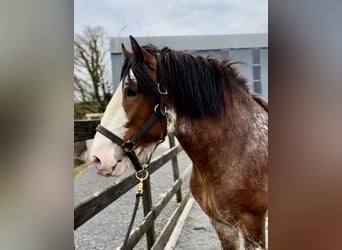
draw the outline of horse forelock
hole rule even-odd
[[[130,72],[133,72],[134,77],[135,77],[138,84],[138,91],[144,94],[153,100],[154,103],[158,103],[160,98],[158,94],[157,86],[152,77],[150,72],[148,68],[145,64],[140,62],[133,56],[130,57],[125,59],[125,60],[122,67],[121,74],[121,80],[126,78],[127,77],[131,80],[131,76]]]

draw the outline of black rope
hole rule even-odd
[[[131,219],[127,232],[125,238],[123,245],[121,249],[124,250],[128,250],[127,245],[130,233],[132,229],[132,225],[133,226],[137,211],[139,206],[140,198],[142,195],[142,193],[137,193],[136,196],[136,200],[135,205]]]
[[[131,230],[132,230],[132,226],[133,226],[137,211],[139,206],[140,198],[143,194],[142,192],[143,182],[146,179],[140,179],[140,183],[137,185],[141,184],[141,188],[140,192],[138,187],[138,191],[136,194],[136,200],[130,223],[128,228],[127,231],[123,245],[121,249],[124,250],[129,250],[129,248],[127,248],[127,245]],[[143,166],[147,165],[148,166],[152,158],[152,156],[156,149],[164,140],[160,140],[154,147],[149,157],[147,163]],[[142,171],[147,171],[144,167]],[[146,177],[148,176],[147,174]],[[163,139],[165,139],[164,137]],[[141,178],[143,178],[142,176]]]

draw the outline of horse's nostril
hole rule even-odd
[[[93,163],[96,165],[101,165],[101,162],[99,158],[95,156],[93,156]]]

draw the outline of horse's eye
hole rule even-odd
[[[135,96],[139,93],[137,91],[132,89],[128,89],[127,92],[127,96]]]

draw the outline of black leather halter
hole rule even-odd
[[[156,121],[160,120],[162,125],[162,129],[163,131],[159,143],[163,142],[167,134],[167,123],[165,113],[165,105],[167,93],[165,85],[165,80],[163,76],[161,59],[161,56],[158,52],[156,55],[158,66],[158,74],[160,78],[160,83],[157,84],[161,102],[156,105],[153,113],[143,126],[131,139],[126,141],[116,135],[101,125],[98,125],[96,129],[97,131],[121,147],[124,151],[126,155],[131,161],[134,167],[137,172],[143,169],[142,165],[139,160],[135,152],[135,145],[148,131],[153,125]],[[155,84],[154,82],[150,84]]]

